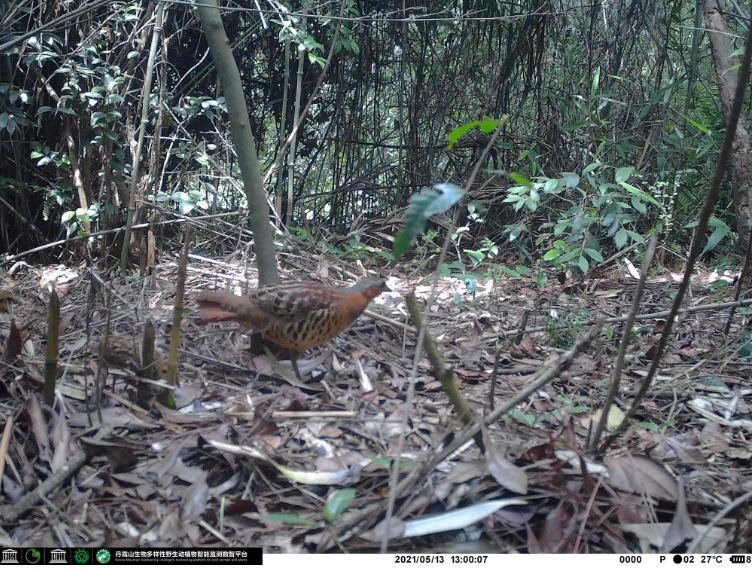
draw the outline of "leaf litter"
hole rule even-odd
[[[392,293],[376,300],[369,310],[389,319],[362,317],[336,339],[300,360],[305,382],[294,388],[279,378],[266,356],[249,355],[249,333],[234,326],[200,325],[190,313],[184,318],[175,409],[145,397],[138,367],[140,336],[147,318],[157,329],[158,374],[164,372],[177,266],[166,253],[150,288],[112,277],[111,336],[100,352],[108,312],[101,298],[93,305],[89,343],[85,342],[87,282],[72,267],[24,268],[0,279],[0,298],[13,297],[12,313],[1,313],[3,419],[11,428],[6,453],[13,463],[3,473],[2,513],[61,469],[74,451],[86,446],[92,457],[62,485],[47,493],[46,500],[0,526],[0,540],[9,545],[57,545],[57,536],[45,522],[52,504],[80,545],[143,546],[262,546],[269,552],[311,552],[341,549],[324,530],[327,525],[350,552],[377,550],[385,529],[383,518],[394,451],[404,414],[410,414],[399,479],[414,478],[462,429],[426,358],[419,362],[415,399],[409,412],[403,403],[416,339],[400,294],[414,287],[419,300],[427,301],[431,285],[390,277]],[[461,447],[398,496],[390,531],[392,549],[420,551],[474,549],[539,553],[680,551],[703,532],[702,551],[731,552],[750,547],[750,505],[742,507],[706,527],[719,511],[750,489],[750,359],[738,353],[737,335],[750,327],[750,318],[738,311],[728,341],[722,337],[722,313],[685,314],[663,366],[636,419],[602,459],[588,450],[589,432],[598,421],[619,323],[609,325],[612,334],[576,358],[569,370],[483,431],[484,453],[473,443]],[[494,391],[496,404],[515,396],[539,369],[553,363],[589,320],[629,305],[634,280],[619,271],[606,271],[575,283],[538,288],[530,279],[477,279],[470,290],[465,280],[442,278],[428,325],[476,416],[487,412],[496,346],[501,347]],[[51,409],[39,403],[45,342],[44,289],[56,282],[64,316],[57,404]],[[645,371],[659,331],[641,327],[629,354],[615,410],[627,410]],[[235,265],[200,261],[189,265],[190,289],[212,286],[241,291],[256,280],[238,274]],[[323,257],[284,275],[283,280],[334,277],[343,262]],[[670,276],[659,274],[647,285],[646,313],[663,304]],[[729,292],[698,286],[694,305],[728,300]],[[512,343],[525,312],[532,317],[518,342]],[[107,438],[94,437],[100,421],[115,431]]]

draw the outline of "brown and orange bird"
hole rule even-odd
[[[305,351],[331,340],[352,323],[366,308],[373,299],[385,291],[390,291],[384,278],[367,278],[347,288],[336,288],[316,282],[296,282],[259,288],[241,296],[221,292],[205,290],[194,296],[200,308],[200,318],[207,322],[235,321],[245,327],[258,331],[266,339],[289,351],[296,375],[300,378],[296,360]]]

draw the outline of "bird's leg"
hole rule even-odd
[[[297,365],[297,360],[300,356],[299,352],[293,350],[289,350],[289,355],[296,375],[298,379],[302,381],[302,378]]]

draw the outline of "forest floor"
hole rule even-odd
[[[12,313],[0,313],[0,342],[7,348],[11,318],[21,327],[23,348],[10,365],[0,365],[0,412],[7,433],[0,514],[66,466],[81,448],[89,455],[67,483],[43,494],[37,505],[0,525],[2,546],[221,547],[262,546],[267,553],[378,552],[378,529],[389,495],[390,461],[403,437],[401,479],[416,473],[462,426],[426,357],[419,360],[407,426],[403,423],[417,340],[402,295],[412,289],[423,306],[432,294],[432,281],[387,272],[389,287],[348,330],[298,361],[304,383],[289,384],[276,373],[268,356],[251,357],[248,332],[233,324],[201,324],[189,301],[182,320],[174,409],[155,403],[154,394],[165,381],[144,382],[138,374],[141,339],[148,319],[156,327],[158,374],[166,371],[177,276],[176,258],[166,251],[149,281],[107,277],[88,302],[92,275],[85,268],[17,266],[0,277],[0,288],[13,294]],[[751,409],[750,306],[738,307],[728,336],[722,335],[731,309],[683,313],[679,319],[658,373],[632,423],[601,457],[586,451],[605,396],[624,322],[606,323],[601,335],[563,373],[489,427],[489,439],[497,460],[469,441],[396,499],[392,551],[416,553],[644,553],[677,550],[705,532],[699,552],[751,552],[750,500],[724,514],[730,503],[751,491]],[[620,264],[563,284],[552,278],[540,288],[526,275],[468,282],[450,277],[438,280],[427,328],[477,416],[515,395],[540,371],[555,362],[598,317],[620,317],[629,311],[637,280]],[[636,321],[609,427],[627,411],[651,364],[650,356],[661,332],[661,317]],[[255,268],[238,256],[219,262],[194,256],[189,259],[186,292],[207,288],[241,292],[256,285]],[[316,279],[339,285],[365,274],[354,265],[314,255],[281,264],[281,281]],[[50,285],[54,285],[62,300],[56,406],[42,405]],[[737,288],[730,280],[701,268],[695,276],[686,307],[731,301]],[[639,314],[668,310],[677,288],[676,274],[661,268],[649,278]],[[527,494],[514,493],[500,484],[500,471],[524,476]],[[111,292],[106,350],[100,351],[108,323],[106,291]],[[415,532],[415,521],[428,523],[430,532]],[[102,420],[112,435],[96,434]],[[423,519],[445,513],[444,523]],[[104,381],[98,404],[97,378]]]

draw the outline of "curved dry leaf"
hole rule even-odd
[[[646,544],[643,551],[645,553],[649,552],[647,543],[661,549],[664,543],[664,539],[670,527],[671,523],[646,523],[644,524],[622,524],[618,527],[623,531],[634,534],[641,542]],[[713,527],[709,531],[699,547],[699,553],[724,553],[726,545],[724,540],[727,533],[725,529],[720,527]],[[703,525],[694,525],[696,531],[700,534],[706,533],[707,526]]]
[[[678,499],[674,516],[669,529],[665,535],[662,548],[665,553],[670,553],[677,547],[683,544],[687,541],[691,541],[697,537],[698,533],[688,514],[685,497],[684,482],[682,476],[678,480]]]
[[[676,500],[678,496],[677,489],[677,484],[675,480],[662,465],[655,461],[642,456],[624,456],[620,457],[604,458],[604,464],[608,467],[610,483],[621,490],[632,493],[647,494],[654,497],[672,500]]]
[[[484,477],[489,474],[486,460],[476,460],[469,462],[460,462],[455,465],[451,473],[446,476],[443,481],[444,483],[455,484],[462,483],[477,477]]]
[[[690,434],[668,437],[664,443],[665,459],[668,458],[676,457],[686,464],[706,464],[705,458],[697,447],[698,441],[697,436]]]
[[[208,491],[207,476],[206,472],[202,472],[192,485],[188,489],[181,503],[181,517],[183,521],[190,520],[203,514],[206,508],[209,497]]]
[[[504,507],[511,505],[526,505],[526,500],[512,499],[492,501],[469,506],[445,513],[412,520],[405,523],[405,530],[402,537],[414,537],[459,529],[472,525]]]
[[[524,471],[505,458],[501,451],[494,446],[489,437],[488,431],[482,422],[482,437],[485,449],[485,456],[487,463],[487,468],[494,479],[503,487],[516,493],[523,494],[527,494],[527,478]]]
[[[370,531],[359,536],[364,539],[373,543],[380,543],[387,532],[387,521],[385,518]],[[405,530],[405,525],[403,521],[395,517],[390,518],[389,533],[389,539],[393,539],[402,537]]]

